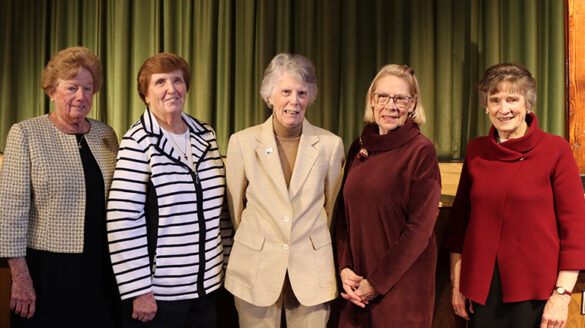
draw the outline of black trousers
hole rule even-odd
[[[217,326],[218,314],[218,290],[207,295],[196,299],[172,301],[156,301],[157,307],[156,315],[152,321],[144,323],[132,318],[133,304],[131,300],[124,301],[124,317],[123,328],[214,328]]]
[[[474,302],[473,303],[474,314],[471,315],[470,328],[539,328],[544,308],[546,301],[538,300],[531,300],[519,302],[504,303],[499,271],[497,261],[496,263],[488,296],[485,306]]]

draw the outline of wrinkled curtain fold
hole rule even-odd
[[[263,121],[271,114],[258,93],[265,66],[277,52],[291,52],[305,55],[315,63],[317,69],[319,93],[315,102],[308,108],[307,117],[313,123],[339,134],[347,147],[361,133],[366,92],[371,80],[382,66],[389,63],[407,64],[414,69],[421,85],[424,106],[428,119],[421,131],[434,142],[440,159],[458,159],[464,155],[466,145],[473,138],[487,133],[490,123],[480,107],[476,92],[477,82],[487,66],[506,61],[517,62],[528,67],[537,78],[538,98],[535,110],[545,131],[560,135],[564,134],[564,17],[562,1],[548,0],[298,0],[3,0],[0,5],[0,44],[2,56],[0,63],[0,151],[4,147],[8,130],[13,123],[49,112],[54,109],[40,87],[41,70],[58,50],[81,44],[93,50],[104,63],[104,86],[96,96],[90,116],[111,124],[120,138],[145,108],[136,91],[136,76],[141,64],[148,57],[162,51],[176,52],[190,63],[193,75],[184,111],[215,127],[221,153],[225,154],[228,140],[232,133]]]

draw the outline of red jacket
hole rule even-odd
[[[445,248],[452,252],[462,253],[461,284],[460,290],[467,298],[485,305],[496,260],[500,271],[504,302],[548,299],[555,285],[559,270],[585,270],[585,200],[577,166],[568,143],[560,137],[548,134],[538,128],[536,117],[532,114],[526,117],[530,128],[525,136],[498,145],[495,138],[496,131],[492,125],[489,136],[475,139],[469,144],[455,201],[453,214],[445,239]]]

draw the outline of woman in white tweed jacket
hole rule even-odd
[[[105,201],[114,169],[118,142],[115,132],[104,123],[86,118],[92,106],[92,97],[102,86],[101,62],[88,48],[76,47],[63,50],[53,57],[42,73],[42,88],[55,104],[55,112],[14,124],[9,133],[0,175],[0,257],[8,257],[12,280],[11,293],[12,327],[116,327],[116,312],[119,302],[107,249],[105,230]]]
[[[113,267],[122,299],[127,300],[124,327],[215,327],[217,318],[217,290],[222,286],[224,253],[229,254],[231,243],[231,224],[226,210],[224,219],[220,220],[224,203],[225,171],[217,146],[215,134],[212,128],[182,112],[190,79],[189,65],[176,54],[162,53],[146,59],[138,74],[138,91],[148,109],[123,137],[108,203],[107,228]]]

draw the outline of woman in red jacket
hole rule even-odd
[[[571,292],[577,279],[578,271],[585,268],[585,201],[577,167],[569,145],[563,138],[545,133],[539,128],[536,116],[531,112],[536,100],[536,83],[528,69],[516,64],[498,64],[488,69],[479,85],[480,99],[492,124],[489,136],[477,138],[469,143],[454,206],[454,212],[446,238],[446,247],[451,253],[452,304],[457,315],[470,320],[470,327],[564,327],[567,318]]]
[[[361,135],[350,147],[344,180],[336,217],[336,231],[338,271],[343,285],[342,296],[346,299],[341,310],[339,327],[430,327],[433,314],[437,249],[433,229],[438,207],[441,185],[437,159],[433,144],[420,133],[419,127],[425,121],[419,86],[413,70],[405,65],[387,65],[377,74],[368,90],[364,120],[368,122]]]

